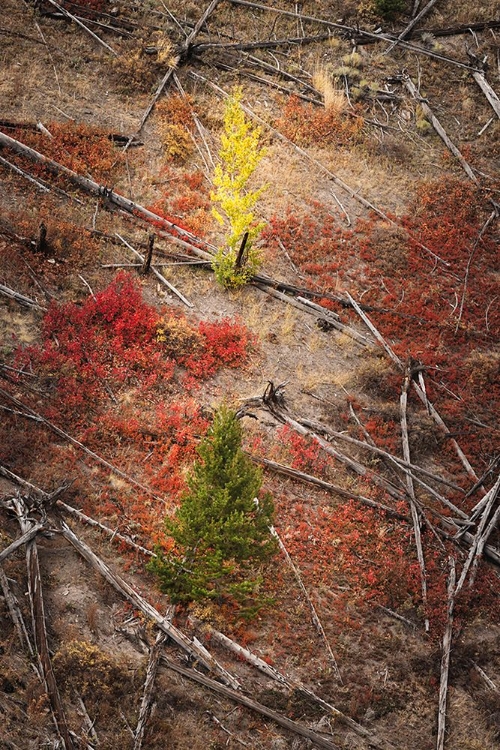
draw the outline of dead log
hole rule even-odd
[[[237,689],[239,685],[238,681],[223,668],[213,657],[207,658],[206,653],[201,651],[196,645],[167,619],[160,614],[157,610],[123,579],[112,571],[90,548],[87,544],[77,537],[63,520],[61,526],[63,535],[68,539],[87,562],[105,578],[116,590],[154,622],[158,628],[171,638],[174,642],[188,653],[194,659],[198,661],[207,669],[214,672],[227,684]]]
[[[209,50],[214,50],[215,52],[226,51],[245,51],[259,49],[270,49],[282,46],[298,46],[315,42],[328,40],[332,35],[328,33],[325,33],[317,35],[287,38],[276,40],[263,40],[252,42],[220,43],[200,43],[192,46],[192,54]]]
[[[391,44],[387,49],[384,54],[389,54],[396,45],[410,35],[414,27],[432,8],[436,4],[437,0],[430,0],[410,21],[405,28],[399,35]]]
[[[216,641],[270,678],[286,687],[291,691],[297,691],[303,694],[319,705],[341,723],[353,730],[360,736],[368,738],[371,747],[388,748],[393,746],[384,740],[380,739],[371,731],[362,726],[338,709],[318,696],[300,682],[285,675],[256,655],[210,625],[199,621],[191,617],[190,619],[208,633],[209,638]]]
[[[321,312],[317,311],[319,306],[312,306],[306,299],[299,300],[296,298],[279,291],[271,286],[265,286],[259,283],[254,283],[255,286],[272,296],[312,315],[326,321],[336,329],[352,338],[365,347],[369,345],[368,339],[354,329],[340,322],[335,314],[323,308]]]
[[[334,655],[322,624],[315,607],[303,582],[302,578],[298,569],[293,562],[289,553],[285,545],[280,536],[274,527],[270,527],[270,532],[276,539],[288,565],[292,571],[311,611],[313,624],[324,643],[329,657],[333,665],[334,671],[339,682],[342,684],[342,680],[336,659]]]
[[[175,287],[153,266],[150,267],[155,276],[187,306],[191,308],[195,306]],[[138,257],[142,264],[143,269],[148,261],[131,245],[122,237],[117,232],[116,236]],[[151,247],[151,253],[152,251],[152,245]]]
[[[425,613],[425,631],[429,631],[429,621],[427,615],[427,590],[425,560],[423,551],[420,526],[421,520],[421,514],[417,506],[415,492],[411,474],[409,472],[405,474],[405,479],[410,502],[410,508],[413,524],[415,543],[420,570],[422,597],[422,601]],[[410,453],[407,418],[407,398],[410,385],[411,375],[410,367],[408,366],[406,371],[400,398],[400,415],[402,439],[403,456],[406,463],[410,465]]]
[[[477,22],[466,25],[468,24],[462,24],[451,27],[443,28],[427,28],[421,29],[416,32],[420,37],[425,34],[429,34],[434,37],[455,36],[455,35],[470,34],[473,32],[499,28],[500,26],[500,20],[489,20],[491,21]]]
[[[339,486],[333,484],[321,479],[276,462],[250,454],[249,457],[255,462],[273,471],[303,482],[314,485],[324,490],[348,499],[352,499],[371,508],[382,511],[390,516],[400,520],[409,521],[408,517],[383,504],[372,500]]]
[[[209,678],[193,669],[187,669],[179,665],[164,655],[161,656],[162,662],[170,669],[193,681],[206,687],[216,693],[232,700],[248,708],[265,717],[270,719],[291,732],[307,739],[315,746],[329,750],[340,750],[337,745],[313,731],[279,714],[260,703],[251,699],[239,692],[225,686]]]
[[[448,581],[448,600],[447,621],[443,637],[441,667],[439,698],[437,741],[436,750],[444,750],[446,722],[446,711],[448,684],[448,679],[453,629],[455,594],[455,562],[453,558],[450,558],[450,571]]]
[[[483,553],[484,548],[489,537],[496,526],[500,513],[500,505],[492,515],[492,511],[497,499],[500,489],[500,475],[493,486],[488,492],[483,499],[484,504],[480,521],[470,549],[468,557],[464,565],[456,587],[455,595],[458,596],[472,567],[472,570],[469,582],[469,587],[472,586],[474,578],[474,572]],[[460,531],[457,536],[461,536]]]
[[[4,165],[9,169],[26,179],[33,184],[40,190],[45,193],[50,192],[50,187],[45,184],[39,179],[35,178],[27,172],[16,165],[12,163],[3,157],[0,156],[0,164]]]
[[[110,52],[115,56],[117,56],[117,52],[109,45],[93,32],[78,18],[72,14],[66,9],[61,6],[54,0],[47,0],[50,4],[57,8],[59,12],[66,16],[73,21],[79,26],[102,46]]]
[[[390,453],[372,444],[352,437],[342,432],[338,432],[319,422],[303,418],[297,418],[298,423],[310,429],[367,450],[382,457],[388,458],[404,471],[419,473],[434,481],[438,482],[458,492],[464,491],[456,484],[438,475]],[[453,507],[454,512],[458,512],[457,508]],[[464,512],[462,517],[467,518],[467,516]]]
[[[136,135],[137,136],[140,134],[148,118],[155,106],[162,92],[177,68],[178,63],[188,54],[195,39],[210,16],[215,10],[221,0],[212,0],[192,30],[183,43],[175,59],[175,63],[169,67],[163,78],[157,88],[156,92],[142,116]],[[127,150],[129,144],[127,144],[124,149]]]
[[[112,190],[93,181],[52,160],[33,149],[1,132],[0,133],[0,145],[5,146],[35,162],[42,164],[54,173],[63,175],[80,188],[89,193],[104,199],[109,203],[114,205],[130,214],[143,218],[149,223],[153,223],[167,231],[171,240],[187,246],[202,257],[210,261],[217,248],[172,222],[155,214],[142,206],[137,204]]]
[[[248,0],[229,0],[231,4],[265,11],[310,22],[332,28],[344,33],[344,35],[358,43],[363,43],[364,39],[370,42],[393,42],[395,37],[388,34],[372,32],[355,27],[304,14],[286,10],[279,8]],[[474,70],[476,69],[472,66],[460,61],[432,51],[420,46],[412,44],[406,41],[400,41],[399,46],[415,53],[420,54],[452,64],[465,69]]]
[[[492,88],[488,82],[483,71],[473,71],[472,75],[474,79],[483,92],[498,118],[500,118],[500,100],[496,93]]]
[[[33,539],[41,529],[45,528],[43,523],[38,522],[31,525],[30,528],[17,539],[0,552],[0,563],[7,558],[20,547]]]
[[[82,443],[40,415],[6,391],[0,388],[0,395],[12,402],[21,409],[20,416],[33,420],[47,427],[56,434],[73,444],[96,461],[111,471],[124,479],[130,484],[139,488],[155,499],[163,503],[164,499],[156,495],[152,490],[136,480],[88,448]]]
[[[0,294],[1,294],[14,300],[23,306],[38,309],[43,311],[47,310],[32,299],[13,290],[3,284],[0,284]]]
[[[500,694],[500,690],[479,665],[472,660],[472,664],[474,668],[478,673],[481,677],[489,689],[498,694]]]
[[[116,540],[129,546],[148,557],[156,557],[155,553],[140,545],[135,542],[129,537],[119,533],[115,528],[115,530],[111,529],[100,522],[88,516],[82,512],[60,500],[57,500],[57,506],[77,518],[83,523],[99,529],[109,536],[111,537],[110,541]]]
[[[52,667],[45,622],[45,613],[37,546],[33,539],[26,544],[26,558],[28,574],[28,590],[32,615],[35,646],[39,664],[39,669],[49,701],[55,726],[66,750],[76,750],[76,746],[69,728],[60,696],[58,687]],[[31,530],[32,524],[27,518],[27,510],[21,498],[14,498],[13,503],[23,534]]]
[[[479,481],[477,475],[469,461],[434,406],[429,400],[426,393],[424,384],[423,373],[419,372],[419,378],[420,384],[412,379],[411,385],[424,405],[429,414],[447,437],[453,446],[468,475],[475,482]],[[404,368],[402,361],[397,356],[368,317],[355,302],[349,293],[346,293],[353,307],[382,346],[392,360],[402,372]]]
[[[438,119],[434,114],[427,102],[421,97],[415,85],[409,76],[404,76],[404,82],[406,87],[412,96],[418,101],[423,113],[431,123],[434,129],[449,150],[458,161],[469,178],[477,185],[478,181],[472,169],[460,151],[451,140],[448,136],[445,130]]]
[[[147,669],[138,721],[134,735],[134,741],[133,750],[141,750],[147,722],[151,714],[154,693],[155,681],[158,669],[163,646],[168,638],[163,632],[159,632],[156,639],[155,643],[151,649]]]
[[[17,632],[22,650],[26,649],[33,659],[35,656],[35,651],[28,633],[20,607],[17,599],[10,588],[8,579],[2,567],[0,565],[0,586],[12,620]]]

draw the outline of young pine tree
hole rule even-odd
[[[241,103],[242,93],[239,87],[227,100],[224,117],[224,131],[221,137],[220,163],[215,167],[214,180],[215,189],[211,194],[211,200],[219,206],[211,211],[221,225],[229,223],[229,232],[226,238],[226,245],[218,250],[213,265],[216,278],[223,287],[236,287],[242,285],[257,270],[260,260],[253,243],[265,224],[255,220],[254,208],[266,185],[252,191],[246,185],[264,154],[263,149],[259,148],[260,129],[252,126],[245,116]],[[244,257],[239,257],[239,252],[244,242]]]
[[[255,592],[259,582],[256,572],[258,565],[271,557],[276,552],[276,543],[269,530],[273,522],[274,508],[271,496],[267,493],[258,499],[262,482],[261,471],[252,464],[241,448],[242,432],[240,424],[233,411],[223,406],[216,414],[213,424],[198,449],[200,459],[195,464],[188,480],[188,489],[174,518],[166,520],[166,530],[175,542],[175,554],[168,556],[161,555],[150,564],[150,569],[158,574],[162,588],[176,603],[229,596],[241,602]]]

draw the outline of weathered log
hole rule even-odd
[[[313,623],[318,633],[322,639],[326,647],[327,653],[333,665],[334,671],[339,682],[342,684],[342,680],[336,659],[329,642],[326,633],[313,603],[305,586],[299,571],[295,565],[284,543],[279,534],[272,525],[270,531],[277,541],[287,563],[291,569],[311,611]]]
[[[17,631],[22,650],[26,649],[33,659],[35,656],[35,651],[28,633],[20,607],[17,599],[10,588],[8,579],[2,567],[0,565],[0,586],[12,620]]]
[[[102,46],[110,52],[115,56],[117,56],[117,52],[109,45],[93,32],[78,18],[72,14],[66,9],[61,6],[54,0],[47,0],[50,4],[57,8],[59,12],[66,16],[73,21],[79,26]]]
[[[64,438],[77,447],[96,461],[111,471],[124,479],[130,484],[137,487],[145,492],[150,496],[158,500],[163,503],[164,499],[154,493],[151,489],[134,479],[124,472],[88,448],[82,443],[49,421],[3,389],[0,389],[0,395],[12,402],[22,410],[20,414],[26,418],[31,419],[43,424],[59,436]]]
[[[212,260],[212,254],[217,250],[214,246],[199,238],[187,230],[139,205],[108,188],[99,184],[92,180],[77,173],[5,134],[0,131],[0,144],[9,148],[33,161],[44,165],[51,171],[57,174],[62,174],[73,183],[85,191],[102,198],[115,205],[130,214],[141,217],[169,232],[169,237],[171,241],[186,245],[195,252],[208,260]],[[204,246],[205,251],[196,245]]]
[[[26,307],[35,308],[40,310],[45,311],[46,309],[30,298],[15,291],[3,284],[0,284],[0,294],[10,298],[16,301],[20,304]]]
[[[110,528],[98,521],[88,516],[81,511],[67,504],[61,500],[57,500],[57,506],[77,518],[83,523],[97,528],[106,534],[111,537],[111,541],[116,540],[129,546],[148,557],[156,557],[156,554],[150,550],[136,543],[129,537],[119,533],[116,529],[114,530]]]
[[[393,747],[390,743],[379,738],[372,732],[320,697],[300,682],[285,675],[256,655],[210,625],[205,623],[201,623],[194,618],[189,618],[207,632],[211,640],[215,640],[240,658],[244,659],[247,663],[256,668],[268,677],[285,686],[291,691],[296,691],[302,693],[320,706],[341,723],[353,730],[360,736],[368,738],[372,747],[385,748]]]
[[[500,100],[496,93],[492,88],[486,79],[484,72],[480,71],[473,71],[472,75],[474,79],[483,92],[498,118],[500,118]]]
[[[187,306],[191,308],[195,306],[175,287],[153,266],[150,267],[155,276]],[[116,235],[140,260],[144,267],[147,261],[145,259],[133,246],[117,233]]]
[[[335,29],[345,33],[348,37],[358,41],[363,39],[370,40],[374,42],[390,42],[394,41],[394,37],[384,33],[380,33],[370,32],[364,29],[334,22],[324,19],[278,8],[247,0],[228,0],[234,5],[244,6],[302,20],[303,21],[308,21]],[[420,54],[452,64],[470,70],[476,70],[473,66],[467,64],[417,45],[412,44],[406,41],[400,41],[399,46],[415,53]]]
[[[0,563],[6,559],[20,547],[33,539],[37,535],[40,530],[44,528],[44,524],[38,522],[31,525],[29,529],[7,547],[0,552]]]
[[[155,623],[158,628],[171,637],[174,642],[210,671],[214,671],[225,683],[237,689],[239,685],[238,681],[231,675],[212,657],[208,658],[197,646],[165,617],[160,614],[157,610],[123,579],[112,571],[91,549],[87,544],[79,539],[63,520],[61,526],[63,535],[68,539],[87,562],[96,570],[121,594]]]
[[[470,569],[475,569],[482,554],[489,536],[496,525],[500,511],[500,505],[496,510],[491,519],[490,517],[492,510],[496,502],[500,488],[500,475],[493,486],[487,493],[483,499],[484,503],[480,523],[479,523],[466,561],[463,566],[461,574],[456,587],[455,595],[458,596],[464,584]],[[472,586],[473,578],[473,572],[469,582]]]
[[[328,750],[340,750],[337,745],[313,731],[279,714],[256,701],[209,678],[193,669],[187,669],[179,665],[162,654],[161,660],[168,668],[195,682],[204,686],[216,693],[232,700],[272,720],[281,726],[295,734],[305,738],[318,747]]]
[[[303,418],[298,418],[297,421],[302,425],[317,432],[320,432],[337,439],[367,450],[380,456],[385,457],[396,463],[403,470],[417,472],[458,492],[464,491],[456,484],[411,462],[394,455],[376,446],[364,441],[351,437],[345,433],[336,431],[319,422]],[[463,517],[468,517],[464,512]],[[459,509],[453,508],[456,512]]]
[[[148,250],[144,260],[141,272],[143,275],[147,275],[151,267],[151,263],[153,255],[154,247],[154,243],[155,237],[154,233],[150,233],[148,240]]]
[[[446,723],[446,711],[448,684],[448,679],[453,629],[455,594],[455,562],[453,558],[450,558],[450,571],[448,581],[448,598],[447,621],[443,637],[441,667],[439,698],[437,740],[436,750],[444,750]]]
[[[297,46],[326,40],[330,38],[332,34],[326,33],[316,35],[287,38],[276,40],[263,40],[252,42],[220,43],[200,43],[192,46],[192,51],[194,54],[208,50],[221,51],[244,51],[258,49],[268,49],[283,46]]]
[[[380,510],[388,515],[398,519],[408,521],[408,517],[383,504],[321,479],[276,462],[255,455],[249,454],[250,458],[255,462],[276,472],[300,481],[317,486],[321,489],[348,499],[353,499],[362,504],[374,509]]]
[[[315,432],[308,429],[299,422],[291,417],[282,410],[267,404],[268,410],[280,421],[289,425],[297,432],[302,435],[310,437],[321,446],[323,450],[360,476],[369,479],[381,487],[392,496],[399,500],[403,500],[406,496],[389,481],[382,477],[368,470],[367,467],[336,449],[328,442]],[[261,403],[266,404],[262,398]]]
[[[413,378],[411,385],[424,405],[429,414],[447,437],[453,446],[468,475],[476,482],[478,481],[477,475],[469,461],[432,403],[428,399],[425,389],[421,384],[424,383],[422,371],[419,375],[420,386]],[[347,295],[353,307],[382,346],[392,360],[402,372],[404,369],[403,363],[397,356],[368,317],[355,302],[348,292]]]
[[[9,169],[26,179],[33,184],[40,190],[45,193],[50,192],[50,187],[42,182],[41,180],[35,178],[27,172],[16,165],[12,163],[3,157],[0,156],[0,164],[4,165]]]
[[[151,649],[147,669],[138,721],[135,732],[133,750],[141,750],[147,723],[151,714],[152,705],[154,696],[155,681],[158,669],[163,646],[168,638],[163,632],[159,632],[156,639],[155,643]]]
[[[410,21],[402,32],[398,35],[397,39],[392,42],[385,52],[387,54],[400,42],[409,36],[414,27],[432,8],[436,4],[437,0],[430,0]]]
[[[33,539],[26,544],[26,558],[28,574],[28,590],[32,615],[35,646],[39,662],[39,668],[49,701],[55,726],[66,750],[76,750],[76,746],[69,728],[60,696],[58,687],[52,667],[45,622],[45,613],[37,546]],[[13,503],[23,534],[31,530],[32,524],[27,518],[27,510],[21,498],[14,498]]]
[[[192,30],[183,43],[176,57],[173,65],[169,67],[157,88],[156,92],[142,116],[136,135],[137,136],[140,134],[148,118],[155,106],[162,92],[177,68],[178,63],[188,54],[195,39],[210,16],[219,4],[221,0],[212,0]],[[127,149],[129,144],[126,144],[125,149]]]
[[[412,96],[418,101],[423,113],[431,123],[436,132],[445,144],[448,149],[458,161],[469,178],[476,184],[478,184],[477,178],[472,169],[461,152],[450,139],[440,122],[431,109],[427,102],[421,97],[415,85],[409,76],[404,76],[404,82],[406,87]]]
[[[263,291],[272,296],[312,315],[316,317],[327,321],[332,327],[354,339],[363,346],[369,345],[368,339],[354,329],[340,322],[337,318],[336,314],[324,309],[318,313],[317,306],[313,307],[309,305],[307,300],[302,299],[300,301],[296,298],[279,291],[271,286],[265,286],[259,283],[253,284]]]
[[[425,613],[427,609],[427,590],[425,560],[423,551],[420,526],[421,515],[417,506],[415,492],[411,474],[405,472],[405,479],[410,502],[410,508],[413,524],[415,543],[420,570],[422,598]],[[408,366],[404,378],[402,390],[400,397],[400,416],[402,439],[403,457],[407,465],[411,463],[407,418],[407,398],[410,385],[411,376],[410,367]],[[429,629],[429,622],[426,612],[425,621],[425,627],[426,633]]]

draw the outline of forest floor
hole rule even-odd
[[[210,3],[83,0],[79,4],[4,0],[0,12],[0,327],[0,555],[21,533],[15,511],[45,526],[33,541],[0,560],[0,748],[82,747],[187,750],[248,747],[258,750],[313,747],[478,750],[500,748],[499,413],[500,405],[499,182],[500,152],[500,17],[494,0],[473,9],[466,3],[439,0],[399,44],[392,43],[425,3],[407,1],[390,20],[375,10],[391,4],[368,0],[253,3],[220,1],[179,62],[175,56]],[[244,447],[263,468],[264,486],[275,498],[275,526],[290,557],[278,555],[262,570],[265,605],[257,614],[226,601],[172,608],[145,565],[157,545],[170,549],[162,521],[176,509],[200,439],[221,402],[243,410]],[[211,215],[210,193],[223,125],[224,101],[237,84],[265,151],[251,186],[267,185],[257,208],[266,225],[260,237],[261,277],[237,290],[223,290],[199,255],[224,243],[224,233]],[[160,662],[143,740],[137,732],[146,675],[158,630],[152,619],[82,557],[63,521],[100,559],[184,634],[194,650],[188,657],[172,638],[160,648],[170,663],[223,682],[222,670],[205,668],[198,640],[241,686],[237,691],[275,713],[268,718]],[[44,611],[33,619],[46,622],[50,669],[61,696],[60,712],[29,648],[41,638],[32,619],[34,548],[38,553]],[[98,197],[10,146],[4,135],[101,185]],[[288,679],[274,680],[219,643],[221,631]],[[155,232],[153,264],[168,282],[140,273],[132,247],[145,254],[151,232]],[[170,65],[175,69],[142,128],[141,119]],[[155,214],[120,210],[113,193]],[[103,524],[101,531],[81,522],[72,508]],[[451,636],[449,675],[446,667],[446,630]],[[287,730],[275,717],[295,721]]]

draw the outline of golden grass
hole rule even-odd
[[[347,101],[344,91],[336,87],[325,67],[317,65],[314,70],[312,78],[313,85],[322,96],[325,108],[329,111],[338,115],[344,112],[347,107]]]

